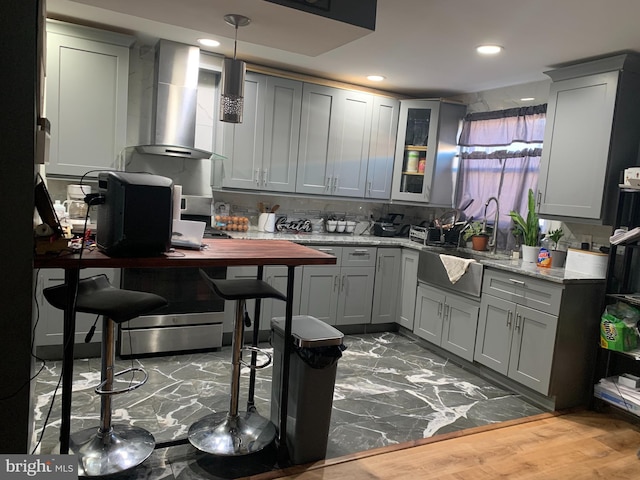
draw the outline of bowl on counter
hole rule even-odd
[[[326,223],[326,228],[327,232],[335,232],[337,228],[338,221],[334,220],[327,220]]]
[[[336,231],[337,232],[341,233],[345,231],[346,225],[346,221],[342,220],[338,220],[337,222]]]
[[[355,221],[346,221],[345,230],[345,232],[349,233],[353,233],[357,224],[357,222]]]

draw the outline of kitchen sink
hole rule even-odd
[[[418,281],[438,287],[479,298],[481,293],[483,270],[483,265],[478,262],[472,262],[469,266],[465,274],[454,284],[450,281],[440,257],[440,253],[465,258],[474,258],[474,255],[468,252],[457,250],[443,249],[442,251],[438,250],[421,251],[419,255],[418,272]]]

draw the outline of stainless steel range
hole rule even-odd
[[[225,302],[211,291],[201,278],[198,268],[169,268],[145,269],[125,268],[122,272],[121,288],[151,292],[162,296],[168,300],[168,305],[148,315],[137,318],[120,325],[118,348],[118,355],[125,357],[183,352],[219,348],[222,344],[223,322]],[[213,201],[211,197],[183,196],[181,219],[186,220],[204,221],[206,224],[204,236],[210,238],[228,238],[227,234],[212,227],[211,222]],[[226,278],[226,267],[204,269],[211,278]]]

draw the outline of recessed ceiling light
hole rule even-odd
[[[500,53],[503,49],[503,47],[498,45],[481,45],[477,47],[476,48],[477,52],[484,55],[494,55]]]
[[[376,82],[383,81],[386,77],[379,75],[371,75],[367,76],[367,78],[368,80]]]
[[[206,38],[202,38],[197,40],[201,45],[208,47],[216,47],[220,46],[220,42],[216,40]]]
[[[526,98],[521,98],[520,101],[526,102],[528,101],[532,101],[536,99],[533,97],[524,97]]]

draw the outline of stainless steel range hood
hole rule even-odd
[[[136,150],[141,153],[185,158],[202,159],[210,158],[212,153],[194,147],[195,139],[198,82],[200,49],[194,46],[174,42],[162,39],[158,43],[156,47],[155,72],[153,90],[153,106],[151,128],[151,144],[136,146]]]

